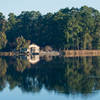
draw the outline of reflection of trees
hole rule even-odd
[[[61,58],[54,58],[52,61],[46,62],[43,60],[42,60],[38,63],[34,65],[31,65],[26,62],[26,60],[19,59],[17,58],[14,63],[13,65],[9,63],[11,61],[8,61],[9,66],[7,69],[7,63],[6,65],[1,63],[5,63],[5,60],[1,61],[0,59],[1,65],[0,68],[1,66],[0,72],[2,73],[3,71],[4,70],[5,74],[2,74],[1,75],[0,81],[0,85],[3,89],[6,80],[9,83],[10,87],[10,89],[12,89],[17,86],[21,88],[23,91],[30,92],[39,92],[43,86],[44,87],[49,91],[52,91],[59,92],[67,94],[75,92],[74,93],[80,92],[78,93],[83,93],[87,94],[92,92],[94,90],[99,90],[100,88],[100,63],[99,61],[100,57],[86,57],[88,58],[83,57],[81,58],[65,58],[67,59]],[[29,66],[31,66],[30,70],[26,68]],[[3,68],[3,65],[5,65],[6,66],[5,68]],[[5,69],[6,68],[7,72],[6,73]],[[19,69],[21,70],[18,70]]]
[[[7,70],[7,64],[5,60],[0,58],[0,77],[4,76]]]
[[[23,72],[25,69],[30,67],[30,63],[28,61],[21,58],[19,60],[17,57],[15,66],[17,71]]]
[[[43,57],[45,58],[44,59],[48,62],[53,60],[53,57],[48,55],[47,55]]]
[[[0,58],[0,91],[4,89],[2,88],[4,88],[6,83],[5,78],[5,77],[7,70],[7,64],[5,60],[5,59]]]
[[[93,67],[92,62],[92,58],[75,58],[77,59],[73,58],[72,57],[71,61],[67,61],[67,64],[65,76],[68,83],[68,87],[70,87],[70,90],[76,92],[74,91],[79,92],[85,93],[86,91],[86,94],[88,89],[88,93],[91,92],[94,84],[92,81],[94,80],[88,79],[88,75],[89,77],[92,73],[91,72]]]

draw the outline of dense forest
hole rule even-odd
[[[14,13],[10,13],[8,16],[8,18],[7,20],[3,14],[4,13],[0,13],[0,49],[3,50],[7,50],[5,51],[16,49],[27,47],[30,43],[34,43],[40,46],[40,47],[44,47],[47,45],[48,45],[57,50],[62,49],[86,49],[100,49],[100,12],[97,10],[93,8],[85,6],[84,6],[80,8],[74,8],[68,9],[70,8],[61,9],[57,12],[53,13],[47,13],[46,15],[42,15],[39,11],[24,11],[19,15],[15,15]]]

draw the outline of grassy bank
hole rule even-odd
[[[63,53],[64,57],[72,57],[85,56],[100,56],[100,50],[65,50],[61,53]]]

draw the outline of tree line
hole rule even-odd
[[[3,50],[10,50],[14,49],[23,48],[30,44],[31,43],[35,43],[41,47],[45,47],[47,45],[51,46],[53,48],[58,50],[59,49],[80,49],[78,50],[85,49],[100,49],[100,12],[97,10],[91,7],[84,6],[80,8],[70,8],[72,9],[67,8],[61,9],[57,12],[53,13],[48,13],[44,15],[43,15],[38,11],[22,11],[21,14],[17,15],[13,14],[15,13],[11,13],[8,15],[8,19],[7,20],[3,14],[4,13],[0,13],[0,49]]]

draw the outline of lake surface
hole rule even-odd
[[[0,60],[0,99],[3,100],[99,100],[100,98],[100,57],[81,57],[73,58],[53,57],[46,57],[33,56],[29,57],[1,57]]]

